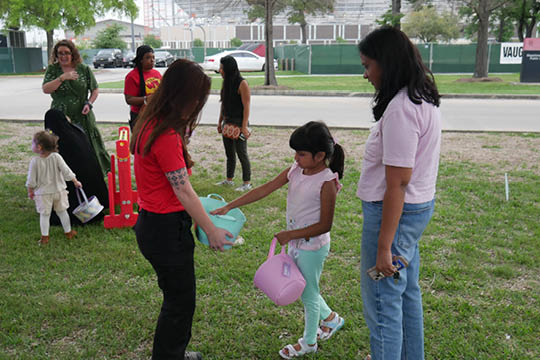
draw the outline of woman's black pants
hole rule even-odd
[[[142,209],[139,214],[137,222],[134,228],[139,248],[144,257],[151,263],[157,275],[158,284],[163,294],[163,301],[155,332],[152,355],[152,360],[184,360],[184,353],[191,337],[192,318],[195,310],[196,290],[193,255],[194,251],[194,241],[191,231],[192,222],[190,217],[185,211],[163,214],[152,213]]]
[[[236,164],[236,155],[238,155],[242,168],[242,178],[244,182],[250,181],[251,176],[251,172],[250,163],[247,151],[247,141],[239,139],[235,140],[229,138],[223,137],[223,142],[227,159],[226,164],[226,178],[233,178],[234,176]]]

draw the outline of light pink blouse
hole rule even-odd
[[[438,107],[424,101],[420,104],[414,104],[408,97],[406,89],[401,89],[389,103],[382,117],[372,128],[366,143],[361,175],[358,185],[357,196],[365,201],[382,201],[386,190],[385,165],[412,169],[412,175],[405,192],[405,203],[422,203],[434,199],[439,162],[442,124],[441,113]]]
[[[334,180],[339,190],[341,187],[339,180],[338,174],[333,172],[328,168],[314,175],[304,175],[301,167],[295,162],[291,167],[287,175],[289,182],[287,200],[287,210],[286,217],[288,230],[300,229],[316,223],[320,221],[321,193],[322,186],[325,182]],[[304,239],[294,239],[289,242],[289,247],[305,250],[317,250],[329,243],[330,243],[330,233],[328,232],[311,238],[307,241]]]

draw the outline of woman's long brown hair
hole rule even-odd
[[[205,74],[199,65],[189,60],[179,59],[172,63],[166,71],[156,92],[150,97],[147,105],[139,115],[136,122],[130,144],[130,151],[134,154],[138,153],[144,156],[149,152],[154,141],[162,134],[172,129],[182,137],[182,141],[185,161],[188,168],[193,165],[185,143],[186,134],[190,134],[198,124],[201,111],[207,100],[210,89],[211,79]],[[142,135],[149,126],[154,126],[145,144],[141,143]]]

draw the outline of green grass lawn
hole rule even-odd
[[[436,74],[435,77],[438,88],[441,94],[540,94],[540,85],[529,85],[519,84],[519,74],[495,74],[490,76],[500,78],[503,82],[461,83],[455,81],[462,78],[470,78],[472,75],[440,74]],[[343,91],[369,93],[373,93],[373,86],[360,76],[313,76],[296,74],[289,72],[284,75],[296,75],[293,77],[277,77],[278,84],[296,90],[329,91]],[[245,73],[243,74],[251,87],[264,84],[264,77],[250,77],[264,74],[262,73]],[[123,88],[123,81],[109,82],[99,84],[101,88]],[[222,81],[220,75],[212,75],[212,89],[220,89]]]
[[[540,241],[539,208],[540,166],[538,162],[540,139],[539,134],[444,133],[435,214],[420,243],[422,260],[420,277],[425,313],[426,359],[540,359],[540,316]],[[78,227],[79,236],[66,241],[60,227],[52,227],[50,245],[38,247],[39,221],[32,201],[26,198],[25,175],[31,154],[29,143],[33,132],[40,128],[37,124],[0,123],[0,340],[0,359],[148,359],[161,298],[152,268],[139,252],[132,229],[105,229],[100,225]],[[300,302],[284,307],[277,307],[253,286],[253,274],[266,257],[272,235],[285,227],[286,189],[281,189],[264,200],[242,208],[248,220],[241,234],[247,242],[224,253],[216,253],[197,242],[195,252],[197,287],[197,306],[190,349],[201,351],[207,359],[278,359],[277,351],[286,344],[295,342],[303,332],[303,308]],[[338,197],[332,236],[332,246],[321,281],[322,293],[331,307],[346,319],[345,326],[330,341],[321,343],[319,352],[306,359],[363,359],[369,351],[368,332],[362,314],[359,267],[362,218],[360,202],[355,195],[367,131],[333,130],[334,135],[344,147],[347,155],[343,188]],[[191,181],[200,196],[217,192],[229,200],[239,195],[233,191],[212,185],[223,178],[225,159],[221,141],[214,128],[201,126],[197,129],[189,148],[196,163]],[[291,163],[294,154],[287,146],[291,129],[255,128],[249,144],[254,183],[258,185],[270,179]],[[117,126],[99,125],[108,149],[113,150]],[[504,172],[510,177],[510,201],[504,201]]]

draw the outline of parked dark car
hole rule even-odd
[[[134,67],[134,60],[136,56],[136,54],[132,51],[128,51],[123,54],[123,66],[124,68],[129,67]]]
[[[101,49],[94,58],[93,64],[96,69],[100,67],[123,67],[123,57],[121,49]]]
[[[175,59],[173,55],[167,51],[156,51],[155,54],[155,66],[158,67],[168,67]]]

